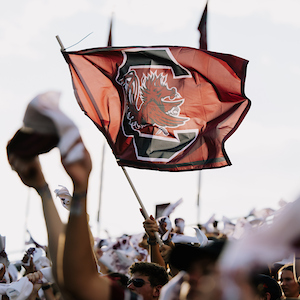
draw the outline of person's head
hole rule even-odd
[[[278,274],[278,278],[280,282],[281,287],[285,297],[296,298],[299,296],[299,285],[295,278],[292,264],[287,264],[289,265],[285,265],[279,269]]]
[[[170,255],[170,264],[180,271],[184,271],[188,273],[188,282],[189,286],[188,299],[196,299],[198,298],[205,299],[208,292],[215,297],[218,297],[220,291],[218,286],[213,283],[217,281],[218,273],[216,263],[225,245],[225,240],[218,240],[210,242],[207,246],[202,247],[198,247],[186,244],[176,244]]]
[[[175,224],[174,232],[179,234],[183,234],[184,233],[185,223],[184,219],[180,218],[176,218],[174,222]]]
[[[225,244],[225,240],[216,240],[214,241],[210,241],[209,244],[203,247],[195,246],[188,244],[180,243],[176,244],[171,254],[171,264],[179,270],[183,270],[189,273],[196,263],[200,263],[203,267],[208,264],[214,264],[220,255],[223,249]]]
[[[131,277],[128,283],[128,288],[139,294],[143,296],[144,300],[157,299],[159,298],[161,287],[168,282],[168,275],[164,267],[158,265],[158,264],[146,262],[136,262],[131,266],[129,271]]]
[[[261,274],[259,274],[252,277],[251,282],[254,292],[257,298],[255,299],[264,300],[279,300],[282,296],[281,288],[280,287],[276,280],[271,277],[267,275]]]

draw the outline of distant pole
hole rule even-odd
[[[26,246],[25,248],[26,242],[26,236],[28,229],[28,219],[30,204],[30,200],[31,188],[28,188],[28,194],[26,204],[25,221],[25,222],[24,226],[25,224],[24,240],[24,247],[26,251]]]
[[[200,22],[198,28],[199,33],[200,31],[199,49],[206,50],[207,50],[207,12],[208,0],[207,0],[203,13],[201,17]]]
[[[102,159],[101,163],[100,178],[100,183],[99,200],[98,206],[97,219],[97,233],[98,233],[97,237],[100,237],[100,217],[101,207],[102,197],[103,175],[104,166],[105,150],[105,143],[106,141],[104,140],[102,148]]]
[[[200,199],[201,183],[201,170],[199,170],[198,175],[198,186],[197,201],[196,200],[197,206],[197,225],[199,224],[200,226]]]
[[[110,24],[110,26],[107,45],[109,47],[111,47],[113,43],[112,42],[112,35],[113,19],[113,12],[112,14]]]
[[[104,162],[105,154],[105,150],[106,142],[105,139],[102,148],[102,157],[100,175],[100,184],[99,201],[98,205],[97,222],[97,229],[98,237],[100,237],[100,215],[101,209],[102,195],[103,177]],[[113,17],[113,13],[111,18],[110,25],[110,26],[107,44],[108,48],[112,46],[112,35]]]

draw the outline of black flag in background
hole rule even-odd
[[[110,28],[109,33],[107,46],[110,47],[112,46],[112,29],[113,17],[111,17],[110,26]]]
[[[198,29],[200,33],[200,45],[199,49],[207,50],[207,10],[208,0],[207,2],[204,10],[199,24]]]

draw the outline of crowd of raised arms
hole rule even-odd
[[[0,294],[3,299],[20,300],[124,300],[139,299],[180,300],[185,299],[214,300],[299,299],[300,251],[300,219],[298,215],[300,208],[300,199],[286,204],[266,222],[266,218],[254,219],[252,223],[245,220],[235,224],[226,223],[228,229],[231,225],[231,233],[225,231],[219,232],[216,225],[211,233],[205,226],[196,228],[196,237],[185,236],[184,231],[185,220],[179,218],[172,224],[167,213],[157,219],[144,213],[145,219],[143,223],[145,232],[135,236],[124,235],[114,242],[93,237],[89,225],[87,206],[89,178],[92,167],[92,160],[77,130],[72,130],[73,135],[65,134],[72,142],[60,136],[61,163],[73,183],[72,195],[64,188],[55,191],[69,210],[69,218],[66,224],[61,221],[52,194],[53,189],[46,181],[38,156],[50,150],[57,144],[57,140],[49,140],[49,135],[40,143],[27,143],[25,157],[23,144],[27,132],[20,130],[8,144],[7,149],[8,162],[24,184],[36,190],[41,200],[48,237],[47,247],[42,247],[36,244],[27,250],[18,269],[9,260],[4,248],[0,249]],[[28,120],[32,123],[32,112]],[[39,135],[31,138],[44,138]],[[69,127],[59,132],[66,132]],[[31,149],[38,146],[43,148]]]
[[[261,243],[251,248],[242,238],[239,246],[225,235],[217,232],[209,234],[201,229],[202,239],[191,241],[180,239],[184,229],[184,220],[177,219],[176,225],[170,228],[167,217],[156,220],[152,215],[143,222],[145,233],[135,244],[135,249],[140,248],[139,255],[131,265],[125,264],[121,257],[115,253],[110,256],[112,261],[108,263],[108,259],[103,259],[109,247],[104,239],[95,241],[89,228],[87,210],[86,212],[89,176],[92,167],[91,158],[85,147],[83,158],[71,163],[62,162],[65,169],[72,180],[74,193],[70,202],[70,212],[67,224],[62,223],[56,209],[50,188],[45,180],[38,156],[31,159],[23,159],[14,154],[8,156],[10,165],[18,174],[24,184],[35,189],[41,198],[48,235],[48,245],[45,250],[38,247],[29,248],[23,257],[21,270],[16,272],[6,256],[5,249],[1,254],[1,289],[2,298],[23,299],[76,299],[80,300],[159,299],[278,299],[299,297],[299,284],[297,278],[297,233],[289,239],[293,241],[295,258],[290,265],[285,264],[283,259],[271,262],[267,259],[261,262],[261,257],[277,257],[272,253],[264,253],[269,249],[263,249]],[[269,236],[272,234],[272,227],[276,227],[275,219],[272,225],[261,231]],[[125,246],[129,239],[125,235],[122,240]],[[230,265],[230,260],[242,262]],[[251,243],[253,235],[245,239]],[[283,222],[279,214],[277,222]],[[110,250],[118,249],[114,244]]]

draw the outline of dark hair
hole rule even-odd
[[[293,272],[294,272],[293,264],[287,264],[283,266],[278,270],[278,273],[283,272],[281,271],[287,270]]]
[[[170,257],[170,264],[174,267],[179,270],[189,271],[190,267],[196,262],[201,262],[200,261],[213,264],[216,262],[225,246],[226,242],[225,240],[218,240],[211,242],[207,245],[202,247],[194,246],[187,244],[179,243],[175,245],[171,252]]]
[[[257,294],[261,296],[262,297],[264,297],[267,292],[270,293],[271,297],[270,299],[273,300],[277,300],[281,298],[282,294],[281,289],[279,285],[276,280],[267,275],[261,274],[257,274],[252,277],[251,282],[252,286]]]
[[[133,264],[132,264],[129,270],[131,276],[135,273],[139,273],[144,276],[148,276],[151,286],[165,285],[168,281],[169,280],[168,275],[164,267],[161,266],[155,263],[145,262],[137,262]]]
[[[279,274],[284,271],[290,271],[294,274],[292,275],[295,275],[294,271],[294,267],[293,264],[287,264],[283,266],[278,270],[278,274]],[[294,276],[296,282],[300,285],[299,280]]]

